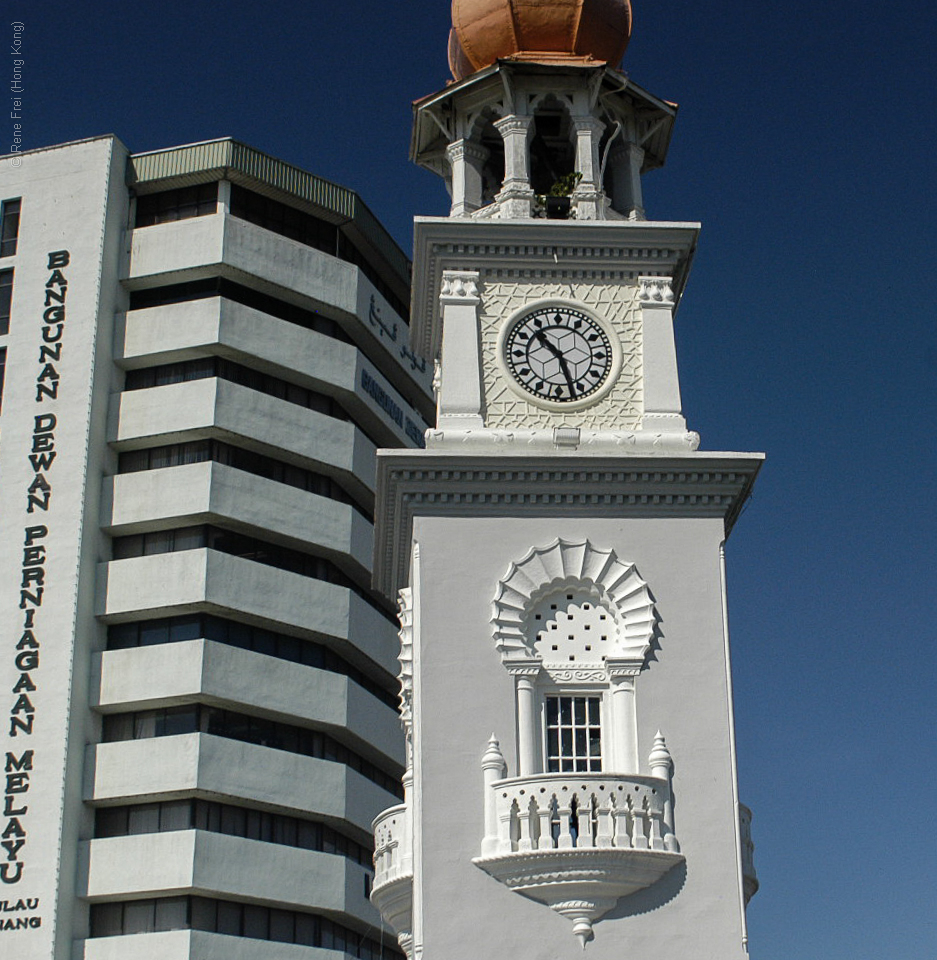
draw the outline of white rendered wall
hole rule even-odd
[[[17,254],[0,265],[14,268],[14,288],[0,433],[0,474],[5,508],[0,513],[0,604],[5,612],[0,637],[0,687],[3,691],[0,751],[23,762],[30,750],[31,769],[13,770],[4,810],[21,814],[4,816],[1,831],[22,829],[24,844],[6,861],[8,879],[23,869],[16,882],[3,882],[0,898],[39,902],[28,914],[37,923],[28,929],[1,933],[0,953],[22,960],[66,960],[71,953],[76,848],[79,838],[90,835],[89,814],[81,808],[81,750],[67,750],[96,736],[96,721],[86,706],[90,651],[101,643],[102,633],[93,616],[93,576],[105,545],[97,530],[98,495],[88,496],[107,459],[103,442],[108,392],[114,387],[109,359],[114,311],[124,306],[117,298],[117,272],[128,201],[123,179],[127,152],[114,138],[101,138],[62,148],[53,148],[0,162],[3,198],[23,198]],[[42,473],[51,492],[47,506],[28,513],[27,490],[38,475],[28,458],[33,451],[36,416],[54,416],[54,459]],[[39,663],[25,671],[15,664],[31,610]],[[54,337],[58,322],[63,322],[60,356],[38,362],[44,328]],[[24,562],[37,571],[29,585],[45,588],[40,603],[20,599]],[[65,316],[46,313],[46,290],[65,291]],[[46,549],[25,557],[26,527],[43,527],[32,539]],[[37,378],[44,374],[44,383],[57,395],[37,394]],[[12,725],[13,716],[30,723],[31,733]],[[62,272],[55,278],[49,259],[52,253]]]
[[[645,775],[655,732],[662,729],[674,759],[675,826],[686,861],[654,887],[626,899],[596,924],[595,939],[586,949],[593,960],[740,960],[743,956],[742,916],[724,642],[719,548],[724,536],[721,519],[417,518],[413,537],[419,545],[422,586],[415,613],[418,623],[415,699],[415,767],[420,800],[423,860],[417,867],[416,896],[422,898],[424,956],[466,960],[481,954],[569,959],[582,955],[568,920],[502,886],[470,863],[478,855],[484,830],[481,758],[492,732],[501,740],[511,776],[516,774],[514,686],[491,639],[491,599],[512,562],[522,560],[532,547],[549,545],[555,538],[588,539],[597,549],[613,548],[621,561],[633,561],[653,594],[661,621],[661,638],[637,684],[639,755]],[[459,910],[452,910],[453,890],[459,890]]]

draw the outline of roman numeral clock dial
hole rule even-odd
[[[601,324],[586,313],[572,307],[548,305],[527,312],[508,326],[502,345],[502,359],[515,385],[531,397],[552,407],[567,408],[571,405],[585,405],[598,399],[612,384],[616,357],[609,335]]]

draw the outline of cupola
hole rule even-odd
[[[532,3],[528,0],[453,0],[450,42],[450,67],[456,80],[505,58],[547,54],[606,62],[613,67],[620,63],[631,35],[631,9],[629,0],[556,0],[550,3]]]
[[[535,3],[523,0],[453,0],[448,55],[454,81],[441,91],[416,102],[411,158],[444,178],[452,199],[450,216],[509,219],[645,219],[640,175],[664,164],[677,107],[642,90],[618,69],[631,34],[630,0],[557,0]]]

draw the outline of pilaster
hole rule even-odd
[[[654,433],[686,433],[686,424],[682,411],[673,327],[673,315],[675,300],[671,277],[641,276],[639,280],[639,301],[641,306],[643,327],[644,409],[642,429]]]
[[[480,351],[477,312],[481,301],[478,293],[479,271],[443,271],[440,296],[442,327],[441,374],[439,380],[437,407],[438,411],[437,421],[441,429],[445,427],[456,429],[478,429],[483,426]]]
[[[611,699],[612,755],[609,759],[609,769],[615,772],[636,775],[639,771],[637,740],[637,724],[635,686],[635,679],[641,668],[641,664],[607,662],[606,666],[612,693]]]
[[[526,658],[521,662],[506,662],[505,666],[515,680],[518,733],[518,776],[529,776],[538,771],[537,728],[536,701],[535,694],[536,682],[541,670],[541,661]]]

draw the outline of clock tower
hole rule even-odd
[[[743,960],[747,953],[745,908],[757,885],[751,861],[750,814],[738,800],[726,607],[724,542],[752,488],[762,455],[702,451],[682,412],[672,323],[698,242],[699,224],[646,219],[641,177],[664,163],[677,108],[640,88],[617,68],[632,30],[629,0],[455,0],[448,54],[455,82],[416,103],[411,157],[444,178],[453,202],[449,218],[416,218],[411,346],[435,365],[437,420],[422,449],[379,453],[375,582],[400,598],[401,707],[408,744],[405,801],[376,819],[374,900],[410,958],[474,960],[479,953],[528,960],[573,957],[586,947],[596,960]]]

